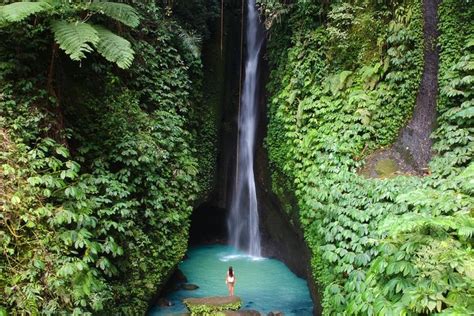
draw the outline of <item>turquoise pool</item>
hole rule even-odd
[[[192,291],[181,290],[170,293],[167,297],[174,305],[170,307],[155,307],[148,314],[152,316],[165,315],[177,315],[186,311],[185,306],[181,303],[182,299],[189,297],[222,296],[228,295],[227,287],[225,283],[226,271],[230,265],[234,268],[236,279],[235,294],[243,300],[243,309],[249,309],[258,310],[264,315],[271,311],[280,311],[287,315],[312,315],[313,304],[306,281],[296,276],[280,261],[274,259],[250,257],[229,246],[221,245],[207,245],[191,248],[188,252],[187,259],[182,262],[179,267],[187,277],[189,283],[198,285],[199,289]]]

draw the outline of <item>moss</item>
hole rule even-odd
[[[183,300],[183,302],[191,313],[191,315],[224,315],[223,311],[234,311],[240,309],[242,302],[240,298],[236,296],[231,296],[229,297],[215,297],[193,298],[188,298]]]
[[[375,166],[375,170],[377,173],[379,177],[384,178],[393,176],[398,170],[398,168],[397,164],[394,160],[390,159],[382,159],[377,162]]]

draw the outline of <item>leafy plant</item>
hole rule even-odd
[[[190,214],[195,201],[210,189],[199,185],[209,183],[213,174],[212,153],[200,153],[197,149],[202,145],[209,146],[208,139],[199,139],[199,135],[213,135],[213,120],[204,125],[207,104],[202,101],[201,89],[202,67],[200,61],[183,45],[171,17],[165,24],[159,4],[135,4],[148,27],[143,29],[121,29],[122,38],[100,25],[110,16],[123,21],[133,19],[116,5],[108,12],[107,3],[87,3],[63,3],[61,11],[41,11],[36,17],[34,25],[19,21],[24,28],[20,31],[13,23],[0,29],[4,41],[0,47],[0,133],[1,143],[0,166],[2,211],[0,215],[0,246],[3,255],[0,259],[0,310],[13,314],[61,314],[84,315],[109,313],[127,315],[144,314],[151,299],[186,252]],[[55,98],[42,88],[49,79],[51,46],[50,21],[58,28],[63,43],[76,58],[85,58],[90,50],[104,50],[108,56],[123,48],[113,44],[125,38],[140,38],[133,43],[136,66],[125,73],[93,56],[80,66],[56,55]],[[127,59],[111,58],[111,62],[127,64]],[[75,23],[78,16],[85,22]],[[63,144],[57,139],[68,139]],[[78,42],[68,40],[79,37]]]
[[[470,314],[474,313],[473,289],[474,281],[472,239],[474,231],[472,184],[474,180],[474,164],[470,164],[461,174],[446,180],[433,189],[414,190],[398,197],[396,202],[406,204],[411,208],[412,212],[399,216],[387,218],[379,227],[384,238],[378,247],[379,253],[367,272],[363,291],[351,294],[351,303],[348,308],[349,312],[355,314],[366,313],[369,307],[374,314],[416,314],[445,313]]]
[[[95,49],[109,61],[116,63],[118,67],[125,69],[131,66],[134,56],[134,52],[129,41],[122,37],[113,33],[105,28],[91,24],[87,22],[94,14],[102,14],[131,27],[137,27],[139,23],[139,16],[136,10],[128,4],[103,1],[73,4],[69,2],[54,2],[43,0],[38,2],[18,2],[0,6],[0,26],[6,27],[10,24],[22,21],[34,14],[43,14],[50,21],[55,40],[61,49],[73,60],[79,61],[85,58],[87,53],[91,52]],[[78,14],[85,14],[86,18],[80,18]]]
[[[16,2],[11,4],[0,6],[0,26],[4,26],[9,23],[13,23],[21,21],[33,14],[35,14],[49,10],[52,8],[49,2],[43,1],[37,2]]]
[[[422,20],[420,4],[412,1],[380,5],[370,0],[352,4],[337,2],[322,12],[328,16],[317,23],[301,16],[301,10],[308,10],[308,4],[295,2],[284,23],[272,26],[269,46],[271,71],[270,80],[269,129],[266,141],[270,159],[273,191],[287,204],[289,192],[295,192],[297,203],[285,207],[289,212],[297,210],[305,233],[305,238],[313,253],[312,264],[314,277],[323,287],[323,312],[328,315],[387,315],[445,313],[468,314],[472,307],[472,278],[469,266],[472,260],[472,193],[466,167],[472,163],[471,94],[471,51],[467,26],[472,18],[467,2],[446,2],[440,7],[441,16],[440,114],[435,147],[439,155],[431,163],[432,175],[424,178],[404,176],[381,180],[363,178],[358,172],[368,154],[393,142],[412,111],[422,72]]]

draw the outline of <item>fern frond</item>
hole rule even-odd
[[[106,1],[95,1],[90,5],[89,10],[97,12],[103,14],[124,24],[131,27],[136,27],[139,25],[140,19],[138,12],[131,6],[123,3],[110,2]]]
[[[29,16],[33,14],[39,13],[53,8],[46,2],[39,1],[41,2],[17,2],[6,5],[0,6],[0,23],[10,23],[19,22],[23,20]]]
[[[195,58],[199,58],[201,53],[201,39],[199,36],[192,32],[188,32],[188,31],[182,28],[180,28],[179,32],[179,36],[183,44],[191,53]]]
[[[98,34],[100,40],[95,46],[98,52],[109,61],[117,64],[117,66],[123,69],[126,69],[130,67],[133,61],[134,57],[134,51],[131,47],[130,42],[123,38],[113,33],[107,29],[103,27],[99,26],[94,26]]]
[[[96,46],[100,39],[98,33],[94,27],[86,23],[80,22],[75,22],[71,23],[63,21],[54,21],[52,24],[52,28],[55,40],[59,45],[59,47],[65,51],[67,55],[69,55],[72,60],[76,60],[78,61],[85,57],[85,53],[93,51],[93,47],[91,45]]]

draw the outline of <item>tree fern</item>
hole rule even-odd
[[[117,64],[117,66],[123,69],[126,69],[130,67],[133,61],[134,57],[134,52],[131,46],[130,42],[123,38],[100,26],[94,26],[95,30],[96,30],[100,40],[98,42],[95,46],[98,52],[109,61]]]
[[[78,61],[85,57],[85,53],[93,51],[93,46],[97,45],[100,39],[98,33],[94,27],[86,23],[80,22],[73,22],[73,23],[62,21],[54,21],[51,26],[53,31],[55,40],[71,59]]]
[[[188,49],[195,58],[199,58],[199,57],[201,53],[201,38],[197,35],[192,32],[189,32],[183,28],[179,27],[178,34],[181,41],[185,48]]]
[[[139,24],[139,17],[138,13],[134,8],[129,5],[123,3],[119,3],[103,1],[95,1],[90,5],[89,10],[97,12],[103,14],[124,24],[131,27],[137,27]]]
[[[41,2],[17,2],[6,5],[0,6],[0,25],[3,24],[18,22],[23,20],[29,16],[33,14],[39,13],[48,10],[52,8],[47,2],[39,1]]]
[[[54,34],[54,39],[61,49],[73,60],[78,61],[86,57],[86,53],[91,52],[95,49],[109,61],[116,63],[121,69],[129,68],[133,61],[134,55],[130,42],[103,27],[95,26],[84,22],[78,21],[73,23],[62,20],[54,20],[51,24],[51,29]],[[139,14],[132,6],[122,3],[95,0],[89,5],[82,5],[75,9],[78,12],[82,10],[86,10],[98,13],[103,14],[128,26],[135,27],[139,25]],[[43,0],[36,2],[16,2],[8,5],[0,6],[0,26],[20,21],[31,15],[47,10],[53,10],[54,1],[48,0]],[[54,13],[60,12],[67,4],[62,3],[58,7],[54,7]]]

